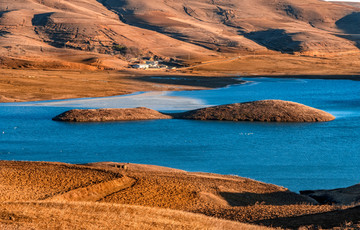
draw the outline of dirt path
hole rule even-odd
[[[107,196],[119,191],[130,187],[134,185],[136,181],[135,179],[125,176],[121,178],[117,179],[85,187],[76,189],[62,194],[56,195],[47,199],[49,201],[91,201],[95,202]]]

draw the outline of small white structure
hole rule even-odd
[[[146,69],[150,68],[150,65],[148,64],[137,64],[133,66],[134,68],[141,69]]]

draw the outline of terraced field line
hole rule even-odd
[[[94,202],[99,200],[106,196],[121,190],[131,187],[136,181],[135,179],[125,176],[121,178],[117,179],[97,184],[72,190],[63,194],[56,195],[45,200],[52,201],[90,201]]]

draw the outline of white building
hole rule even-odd
[[[148,64],[137,64],[132,67],[136,68],[141,69],[146,69],[150,68],[150,65]]]

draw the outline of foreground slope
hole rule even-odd
[[[187,229],[191,230],[196,229],[216,229],[251,230],[264,230],[270,228],[223,220],[204,216],[204,215],[172,210],[137,206],[99,203],[77,202],[15,202],[13,203],[0,203],[0,228],[3,229],[105,229]]]
[[[350,208],[346,206],[315,205],[316,201],[310,198],[289,191],[285,188],[240,177],[205,173],[192,173],[174,169],[156,166],[107,162],[82,165],[75,165],[59,163],[0,161],[0,228],[5,229],[26,229],[30,228],[41,229],[64,227],[75,229],[87,228],[114,229],[118,228],[143,229],[162,229],[170,227],[176,229],[262,229],[258,226],[251,226],[237,223],[233,221],[271,226],[290,227],[308,225],[320,225],[325,228],[331,226],[342,226],[345,221],[359,222],[358,208]],[[343,216],[336,221],[332,219],[335,212]],[[205,216],[216,217],[221,219],[213,219]],[[332,218],[330,223],[326,218]],[[306,217],[310,217],[310,223]]]

